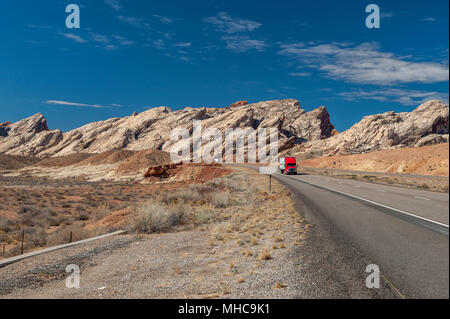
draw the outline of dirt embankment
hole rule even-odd
[[[124,160],[117,169],[117,173],[133,173],[142,171],[148,169],[149,167],[161,165],[166,165],[171,162],[169,153],[157,150],[146,150],[138,152]]]
[[[317,158],[299,162],[299,166],[315,168],[330,168],[346,170],[352,170],[372,172],[400,173],[405,174],[427,175],[440,176],[449,176],[449,143],[421,147],[390,150],[384,150],[365,154],[345,155]]]
[[[0,154],[0,170],[9,170],[20,169],[27,166],[32,165],[40,161],[40,159],[31,157],[26,157],[10,155]]]

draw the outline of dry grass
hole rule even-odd
[[[167,231],[180,223],[186,214],[186,209],[184,205],[180,204],[163,205],[154,201],[147,201],[149,202],[142,203],[136,206],[136,216],[132,225],[132,230],[133,230],[139,233],[149,233]]]
[[[268,260],[272,259],[271,253],[270,253],[269,249],[265,248],[263,248],[260,252],[258,256],[258,260],[262,261],[264,260]]]

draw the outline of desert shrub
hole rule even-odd
[[[0,243],[3,243],[7,241],[8,237],[9,236],[5,233],[0,231]]]
[[[41,208],[37,206],[22,205],[18,209],[19,218],[18,219],[18,223],[29,227],[42,226],[40,227],[46,226],[50,224],[54,218],[56,214],[54,211],[49,208]]]
[[[229,196],[229,194],[225,192],[221,192],[217,193],[211,194],[211,203],[217,208],[224,208],[228,206],[230,201]]]
[[[7,251],[5,255],[5,257],[11,257],[19,255],[21,252],[21,247],[17,245]]]
[[[208,183],[204,184],[212,189],[220,189],[225,187],[224,182],[222,178],[216,178],[206,182]]]
[[[36,212],[38,208],[34,206],[28,205],[20,205],[17,211],[17,212],[19,215],[28,214]]]
[[[135,210],[136,216],[132,225],[134,230],[140,233],[147,233],[167,231],[181,222],[181,221],[185,215],[185,207],[180,204],[163,205],[152,201],[147,201],[136,206]]]
[[[0,231],[6,233],[8,233],[16,229],[14,223],[10,220],[5,218],[3,219],[4,218],[0,219]]]
[[[208,223],[211,219],[213,217],[214,213],[213,209],[212,209],[208,207],[199,207],[201,208],[197,208],[194,212],[194,222],[198,225],[204,224]]]
[[[245,176],[234,173],[229,175],[224,178],[223,179],[223,184],[232,191],[235,192],[245,191],[248,187],[248,183],[245,177]]]
[[[29,248],[41,247],[46,245],[47,241],[47,235],[45,231],[42,227],[38,226],[37,227],[33,227],[25,229],[25,237],[26,247]]]
[[[89,214],[86,212],[82,212],[78,214],[77,219],[77,220],[81,221],[85,221],[89,220]]]
[[[190,186],[190,188],[178,190],[174,192],[164,194],[162,200],[164,203],[168,204],[180,202],[199,201],[203,198],[202,197],[196,188],[191,188]]]

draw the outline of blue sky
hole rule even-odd
[[[0,121],[15,121],[39,112],[46,116],[50,128],[69,130],[89,122],[127,115],[160,105],[177,109],[187,106],[223,107],[239,100],[257,101],[287,98],[298,99],[302,107],[309,111],[324,104],[330,112],[332,123],[342,132],[366,115],[388,111],[410,111],[426,100],[436,98],[448,101],[449,29],[449,5],[447,0],[345,1],[241,1],[230,0],[188,1],[92,0],[68,1],[56,0],[24,1],[1,1],[0,38],[2,42],[0,53]],[[380,6],[382,17],[380,29],[369,29],[365,27],[366,7],[371,2]],[[70,3],[79,4],[81,11],[81,29],[67,29],[65,8]]]

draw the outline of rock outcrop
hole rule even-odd
[[[152,150],[170,152],[175,142],[171,140],[171,132],[176,128],[183,128],[192,133],[194,120],[200,120],[203,131],[208,128],[217,128],[224,134],[227,129],[246,128],[260,129],[265,128],[279,128],[279,152],[294,154],[302,153],[308,158],[341,154],[356,154],[385,149],[419,146],[448,142],[449,126],[449,106],[439,101],[429,101],[420,106],[412,112],[406,113],[389,112],[365,117],[358,123],[346,131],[338,133],[330,122],[330,115],[324,106],[308,112],[302,109],[297,100],[287,99],[249,104],[238,102],[231,108],[190,108],[174,111],[166,107],[158,107],[123,118],[113,118],[105,121],[95,122],[65,133],[58,130],[48,130],[46,119],[40,113],[15,123],[5,123],[0,126],[0,154],[45,157],[63,156],[78,153],[101,153],[114,150],[127,150],[131,151]]]
[[[448,141],[449,125],[449,106],[440,101],[432,100],[421,105],[413,111],[408,113],[396,113],[391,111],[386,113],[367,116],[348,130],[324,140],[309,142],[291,151],[305,154],[307,158],[326,156],[339,155],[357,154],[380,150],[429,145]]]
[[[45,117],[39,113],[30,117],[6,126],[2,126],[2,130],[0,132],[0,153],[11,155],[32,156],[39,154],[62,141],[63,135],[61,131],[57,130],[49,130],[47,124]]]
[[[230,105],[230,109],[231,108],[242,106],[248,105],[248,101],[240,101],[236,102]]]
[[[203,130],[212,127],[217,128],[223,132],[229,128],[265,128],[278,127],[281,132],[279,136],[280,145],[294,146],[300,143],[320,140],[331,136],[334,128],[330,122],[327,110],[323,106],[308,113],[301,108],[297,100],[278,100],[249,104],[236,105],[232,108],[190,108],[174,111],[166,107],[153,108],[141,113],[122,118],[113,118],[105,121],[90,123],[84,126],[65,133],[57,130],[49,131],[47,127],[45,118],[39,114],[10,125],[6,136],[0,137],[0,153],[5,153],[11,155],[21,155],[43,157],[63,156],[75,153],[99,153],[120,149],[137,151],[149,149],[169,151],[174,143],[170,138],[172,130],[176,128],[184,128],[192,132],[194,120],[201,120]]]

